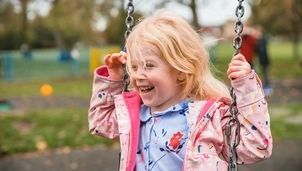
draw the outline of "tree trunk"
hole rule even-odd
[[[28,0],[20,0],[22,6],[21,17],[22,17],[21,20],[21,24],[22,22],[20,30],[21,38],[21,44],[26,44],[28,43],[27,36],[28,23],[27,20],[27,8]]]
[[[64,50],[65,48],[64,42],[61,34],[60,30],[55,28],[54,31],[53,31],[56,44],[57,48],[61,50]]]
[[[293,55],[294,59],[299,60],[300,60],[299,47],[300,29],[299,12],[298,13],[299,4],[299,0],[293,0],[292,3],[292,26],[293,44]]]
[[[194,28],[199,30],[200,28],[200,26],[198,22],[197,8],[196,4],[196,0],[191,0],[191,2],[189,6],[191,8],[192,12],[193,19],[192,22],[193,27],[196,27]]]

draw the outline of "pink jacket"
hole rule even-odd
[[[109,75],[106,67],[99,67],[95,72],[91,101],[88,113],[89,127],[90,133],[112,139],[119,139],[121,148],[120,171],[133,171],[135,167],[135,158],[138,142],[140,118],[140,107],[142,102],[139,96],[136,92],[122,92],[123,86],[120,80],[113,80],[108,77]],[[230,99],[222,98],[217,100],[212,104],[204,117],[197,121],[206,101],[196,101],[189,104],[189,114],[187,118],[190,129],[183,166],[183,170],[187,171],[210,170],[227,170],[229,157],[229,148],[226,141],[224,132],[226,123],[229,118],[229,109]],[[236,79],[231,82],[237,97],[237,105],[239,112],[237,116],[241,124],[240,135],[240,144],[236,147],[238,164],[249,164],[259,162],[271,156],[273,143],[270,128],[270,120],[268,110],[267,103],[263,94],[261,82],[255,72],[253,72],[244,78]]]

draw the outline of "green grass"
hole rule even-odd
[[[270,70],[270,74],[272,79],[293,78],[302,77],[302,67],[301,63],[302,57],[302,43],[299,44],[300,50],[300,54],[301,58],[299,59],[293,56],[292,48],[292,44],[287,42],[271,42],[269,48],[269,54],[271,63]],[[215,66],[221,71],[224,72],[227,70],[228,64],[230,61],[232,56],[235,51],[231,44],[229,43],[221,43],[217,48],[217,54],[216,54],[218,58],[216,64],[215,62]],[[257,57],[256,59],[255,57],[256,69],[261,77],[261,73],[258,68],[259,66]],[[226,75],[222,74],[219,75],[225,78],[226,78]]]
[[[92,135],[88,132],[87,113],[87,109],[83,108],[76,108],[70,109],[36,110],[27,111],[25,114],[19,115],[4,115],[0,116],[0,135],[1,139],[0,148],[0,155],[7,155],[17,153],[19,152],[32,151],[65,147],[71,147],[88,146],[98,144],[110,144],[111,142],[106,139]],[[41,146],[41,144],[45,144],[46,146]]]
[[[91,135],[88,130],[87,107],[80,107],[70,108],[70,107],[54,109],[29,109],[21,112],[17,110],[15,110],[8,112],[0,112],[0,157],[3,155],[10,155],[15,153],[41,150],[41,144],[46,144],[46,149],[51,149],[65,147],[74,147],[87,146],[99,144],[104,144],[109,145],[113,142],[103,138]],[[86,99],[88,103],[91,95],[92,81],[92,76],[78,78],[51,80],[47,82],[52,86],[54,91],[53,96],[65,96],[80,97]],[[40,96],[40,88],[46,81],[39,81],[29,82],[6,83],[0,84],[1,99],[20,98],[29,98]]]
[[[0,111],[0,155],[8,155],[23,152],[40,150],[44,148],[49,149],[64,147],[75,147],[100,144],[111,144],[111,142],[103,138],[91,135],[88,131],[87,111],[89,107],[79,107],[73,108],[68,107],[56,109],[30,109],[21,112],[13,111],[8,114]],[[82,51],[80,62],[81,66],[81,73],[78,77],[73,76],[70,70],[70,64],[66,63],[58,63],[55,50],[47,49],[34,52],[36,57],[33,61],[38,63],[27,65],[26,62],[30,63],[30,61],[25,61],[20,57],[18,57],[18,52],[14,52],[15,72],[21,74],[15,78],[15,82],[0,81],[0,99],[23,98],[28,98],[40,96],[40,87],[46,83],[51,85],[54,90],[54,96],[66,96],[79,97],[90,100],[92,81],[92,76],[88,74],[89,67],[88,52],[87,48]],[[271,75],[273,79],[292,78],[302,78],[302,70],[298,60],[293,58],[291,54],[291,45],[287,43],[272,42],[270,46],[270,52],[272,59]],[[274,139],[302,139],[302,134],[296,133],[302,131],[302,125],[285,123],[285,116],[274,116],[274,112],[272,112],[271,126]],[[217,48],[218,61],[214,65],[223,72],[219,75],[227,81],[226,76],[224,73],[234,51],[233,47],[229,44],[222,43]],[[281,106],[278,104],[274,104],[269,107],[273,109],[282,107],[288,110],[284,113],[292,116],[302,114],[302,104],[288,104]]]
[[[278,139],[295,139],[302,140],[302,136],[300,133],[302,130],[302,124],[300,123],[291,123],[287,122],[287,119],[291,117],[300,116],[302,115],[302,109],[301,104],[296,104],[278,105],[274,104],[276,105],[270,105],[271,113],[271,127],[273,138],[277,140]]]
[[[90,98],[92,87],[92,76],[84,76],[86,77],[71,78],[67,79],[67,78],[62,79],[50,80],[47,81],[45,80],[27,82],[15,82],[11,83],[5,82],[0,84],[1,95],[0,98],[24,97],[33,96],[39,96],[40,94],[40,90],[41,86],[45,84],[49,84],[53,87],[54,93],[54,95],[62,95],[62,96],[66,95],[77,96],[81,97]]]

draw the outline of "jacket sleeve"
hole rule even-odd
[[[118,139],[118,126],[116,113],[114,101],[114,96],[120,94],[123,89],[123,85],[121,80],[113,80],[109,78],[109,74],[107,68],[108,67],[103,66],[96,69],[94,73],[93,85],[92,89],[92,93],[89,110],[88,111],[88,115],[89,129],[90,133],[108,138],[113,139]]]
[[[238,111],[237,117],[240,123],[240,144],[236,147],[237,157],[237,164],[246,164],[255,163],[263,160],[271,156],[272,152],[273,142],[270,127],[270,120],[267,102],[264,95],[261,82],[257,75],[254,71],[246,77],[230,81],[234,89],[234,93],[236,94],[236,99]],[[224,139],[223,155],[228,161],[229,157],[229,148],[227,144],[226,139]],[[229,110],[225,110],[225,114],[222,120],[223,129],[225,129],[225,126],[231,115]],[[235,130],[234,125],[236,124],[232,124],[232,130]]]

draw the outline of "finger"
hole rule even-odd
[[[126,63],[127,55],[124,51],[120,51],[117,56],[119,56],[118,59],[118,61],[122,63],[123,64],[125,64]]]
[[[239,54],[235,55],[232,59],[232,61],[239,61],[246,62],[246,61],[245,57],[241,54]]]
[[[234,79],[238,78],[237,74],[233,72],[234,73],[229,74],[228,77],[230,80],[234,80]]]
[[[247,62],[245,61],[236,60],[232,61],[229,65],[229,67],[235,66],[239,66],[245,68],[251,68],[250,64]]]
[[[112,67],[121,65],[126,63],[126,54],[124,53],[125,54],[119,53],[115,53],[111,54],[107,54],[104,58],[104,62],[107,66]]]
[[[110,58],[111,62],[115,62],[116,64],[116,61],[119,61],[119,59],[121,56],[121,54],[119,53],[113,53],[111,56],[111,60]]]
[[[243,77],[247,75],[251,72],[251,69],[249,68],[235,67],[231,67],[233,68],[229,68],[227,71],[228,77],[231,78],[238,78]]]
[[[245,71],[244,72],[248,71],[247,72],[251,70],[250,66],[248,65],[250,64],[245,64],[243,65],[233,65],[228,68],[228,72]]]
[[[119,53],[115,53],[111,55],[111,63],[116,65],[123,64],[124,60],[122,57],[123,56]]]
[[[230,67],[229,69],[228,67],[227,74],[228,75],[229,75],[237,71],[232,68],[234,67]]]
[[[127,55],[126,52],[122,51],[120,51],[120,54],[124,57],[126,58]]]
[[[114,57],[118,57],[122,55],[119,53],[114,53],[110,56]]]
[[[232,66],[228,68],[227,73],[228,74],[232,74],[230,73],[241,71],[243,68],[239,66]]]
[[[109,54],[104,57],[104,59],[105,65],[106,65],[110,68],[115,67],[119,65],[121,65],[121,61],[120,63],[118,58],[121,56],[117,53],[112,53],[114,54]]]
[[[242,71],[237,71],[235,72],[231,72],[228,76],[229,79],[236,79],[241,77],[245,75],[246,74]]]
[[[104,61],[105,65],[110,65],[110,56],[112,55],[108,54],[106,56],[105,54]]]
[[[127,58],[126,54],[121,54],[120,59],[119,57],[119,61],[123,64],[126,64],[126,60]]]

